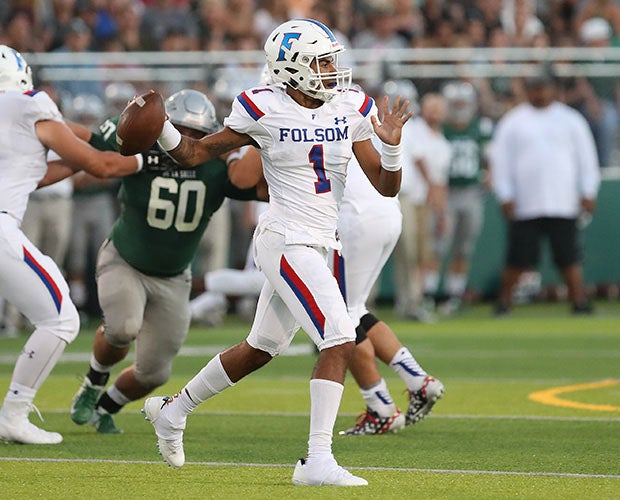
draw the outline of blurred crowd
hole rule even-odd
[[[496,47],[577,46],[582,44],[581,28],[588,19],[598,17],[609,22],[612,43],[616,42],[620,27],[620,8],[616,0],[267,0],[5,0],[0,5],[0,35],[2,42],[22,52],[43,52],[59,50],[67,46],[67,38],[71,33],[87,34],[89,49],[99,51],[207,50],[242,49],[251,46],[260,47],[268,33],[276,26],[289,18],[310,17],[323,20],[348,41],[353,48],[367,48],[379,44],[388,48],[411,47]]]
[[[82,52],[260,50],[268,33],[288,18],[310,17],[326,23],[346,47],[370,50],[378,62],[388,50],[406,48],[503,47],[614,47],[620,43],[620,0],[205,0],[3,0],[0,4],[0,42],[24,53],[77,53]],[[33,199],[72,200],[74,228],[52,233],[65,235],[50,248],[33,232],[29,237],[39,239],[38,247],[65,267],[76,304],[88,315],[99,315],[92,272],[96,251],[109,231],[118,209],[115,198],[117,184],[83,175],[68,183],[37,194]],[[615,76],[565,78],[560,80],[559,100],[582,112],[593,133],[600,166],[614,164],[620,120],[620,87]],[[143,89],[130,83],[78,81],[35,82],[56,99],[66,118],[95,128],[107,117],[118,115],[128,100]],[[196,274],[229,266],[243,268],[252,230],[252,219],[243,203],[229,201],[218,213],[204,237],[204,251],[196,263]],[[468,122],[484,118],[489,121],[488,130],[510,109],[527,98],[520,78],[494,77],[460,82],[471,86],[466,97],[474,108]],[[450,121],[450,102],[445,103],[448,80],[422,79],[413,81],[416,99],[433,94],[437,99],[422,116],[434,120],[432,107],[440,107],[440,122]],[[466,262],[455,279],[459,297],[464,293]],[[437,286],[436,275],[432,283],[426,283],[418,294],[432,295]],[[258,76],[254,69],[243,88],[254,85]],[[367,92],[379,92],[382,82],[373,82]],[[401,315],[412,317],[421,314],[407,308]],[[19,327],[19,318],[11,317],[4,322]],[[219,83],[242,78],[238,72]],[[217,95],[217,88],[200,88],[207,93]],[[483,157],[482,132],[477,140]],[[35,204],[29,209],[36,221]],[[228,111],[230,101],[219,104]],[[447,185],[447,177],[440,184]]]

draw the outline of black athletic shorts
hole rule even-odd
[[[510,222],[507,262],[508,267],[523,268],[533,268],[539,264],[541,243],[544,237],[548,238],[550,244],[554,262],[559,269],[581,262],[581,254],[576,219],[545,217],[541,218],[515,221]]]

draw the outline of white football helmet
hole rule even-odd
[[[466,124],[471,122],[477,113],[478,110],[477,95],[476,91],[472,84],[464,81],[455,81],[445,85],[442,90],[442,94],[446,100],[448,108],[447,118],[448,122]]]
[[[221,129],[221,126],[217,119],[215,108],[207,96],[200,92],[192,89],[184,89],[169,97],[165,103],[166,112],[172,124],[182,126],[210,134]]]
[[[268,37],[264,47],[268,67],[274,83],[282,82],[312,97],[328,102],[338,94],[347,91],[351,84],[352,68],[342,68],[338,66],[338,55],[346,49],[338,42],[333,34],[326,26],[319,22],[311,19],[294,19],[286,22],[277,27]],[[324,59],[329,59],[336,71],[322,73],[320,69],[320,62]]]
[[[384,82],[381,89],[386,96],[392,101],[393,101],[395,97],[400,96],[402,101],[405,100],[410,100],[409,109],[417,114],[419,110],[419,94],[416,86],[411,80],[405,79],[398,79],[396,80],[388,80]]]
[[[25,92],[33,89],[32,74],[31,69],[19,52],[5,45],[0,45],[0,90],[17,90]]]

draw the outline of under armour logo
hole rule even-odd
[[[22,350],[22,353],[28,356],[29,359],[33,359],[34,357],[35,351],[33,350],[30,351]]]
[[[339,125],[341,122],[345,124],[347,123],[347,117],[345,116],[341,118],[335,117],[334,119],[335,125]]]
[[[150,153],[147,157],[147,164],[150,165],[159,165],[159,156],[157,155],[150,155]]]

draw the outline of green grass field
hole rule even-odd
[[[429,418],[395,435],[334,438],[334,450],[339,462],[370,481],[366,488],[304,488],[291,485],[293,463],[306,452],[309,401],[308,381],[315,358],[302,331],[294,341],[296,356],[282,356],[224,393],[200,406],[189,418],[185,441],[187,465],[178,471],[166,467],[158,456],[152,426],[139,414],[140,402],[129,405],[115,419],[123,435],[97,435],[90,426],[76,427],[67,415],[70,402],[87,368],[94,330],[86,328],[70,347],[34,401],[45,417],[44,428],[61,432],[65,442],[56,446],[30,446],[0,443],[0,497],[5,498],[272,498],[405,498],[492,499],[499,498],[542,499],[620,499],[620,302],[600,302],[593,317],[571,317],[565,304],[530,305],[517,307],[509,318],[492,319],[489,305],[469,308],[456,318],[429,325],[399,321],[386,309],[379,312],[428,371],[445,382],[446,393]],[[176,359],[172,380],[160,390],[162,394],[177,392],[219,349],[244,339],[248,326],[230,317],[222,327],[212,329],[192,328],[183,353]],[[350,427],[365,405],[349,376],[335,431]],[[26,338],[0,339],[0,395],[6,392],[14,361]],[[397,404],[406,408],[404,385],[392,370],[381,368]]]

